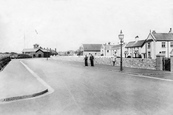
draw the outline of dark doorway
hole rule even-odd
[[[171,67],[170,64],[171,66],[170,62],[170,58],[163,58],[162,63],[163,61],[163,70],[166,71],[171,71]]]
[[[42,57],[40,53],[38,56],[38,57]]]

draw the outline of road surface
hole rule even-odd
[[[100,68],[99,66],[91,67],[84,67],[84,63],[74,63],[57,60],[35,59],[26,59],[21,61],[37,75],[52,88],[54,89],[54,92],[50,94],[31,99],[18,101],[14,101],[9,103],[0,104],[0,115],[173,115],[173,82],[171,81],[163,80],[141,77],[134,75],[127,74],[116,71],[109,71],[109,68]],[[21,63],[20,60],[11,60],[17,63]]]

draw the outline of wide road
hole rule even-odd
[[[113,71],[109,71],[109,68],[100,68],[99,66],[91,67],[84,67],[82,63],[67,62],[58,60],[34,59],[21,60],[25,65],[26,65],[45,82],[54,89],[54,92],[50,94],[31,99],[1,104],[0,105],[0,115],[173,115],[173,82],[169,81],[142,77],[126,74],[122,74],[121,72]],[[17,63],[21,63],[19,59]]]

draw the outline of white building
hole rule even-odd
[[[145,40],[139,40],[139,38],[137,35],[135,38],[135,41],[132,41],[128,42],[126,46],[125,45],[126,50],[125,53],[125,57],[137,57],[135,58],[140,57],[145,58],[146,56],[145,47],[144,43],[145,45]]]
[[[156,57],[156,55],[161,54],[165,55],[164,56],[169,58],[171,54],[172,52],[173,54],[173,36],[172,29],[170,29],[169,33],[156,33],[155,31],[151,32],[151,30],[146,40],[145,46],[146,48],[146,57],[149,58],[155,59]]]
[[[119,44],[115,45],[111,45],[110,43],[106,44],[103,44],[101,48],[101,52],[102,56],[106,56],[110,57],[114,55],[115,54],[120,57],[121,47],[121,45]],[[122,54],[123,52],[122,56],[125,57],[124,53],[125,49],[125,42],[122,47]]]
[[[80,48],[81,51],[83,51],[83,55],[87,55],[91,54],[95,56],[100,56],[101,54],[101,50],[102,44],[83,44]]]

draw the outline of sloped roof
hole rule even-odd
[[[101,50],[102,44],[83,44],[84,51],[96,51]]]
[[[132,47],[142,47],[144,45],[145,41],[146,40],[140,40],[136,42]]]
[[[133,47],[133,46],[135,43],[135,41],[130,41],[132,42],[128,42],[125,48],[129,48]]]
[[[119,49],[120,47],[120,45],[112,45],[112,49],[115,50]]]
[[[153,33],[153,35],[156,39],[158,41],[173,41],[173,33]]]
[[[46,49],[40,49],[41,51],[46,52],[50,52],[49,48],[48,50]]]
[[[33,48],[29,48],[27,49],[23,49],[23,52],[38,52],[36,51],[40,50],[44,52],[50,52],[50,50],[44,49],[37,49],[39,48],[35,49]]]
[[[35,52],[39,49],[29,48],[27,49],[23,49],[23,52]]]

